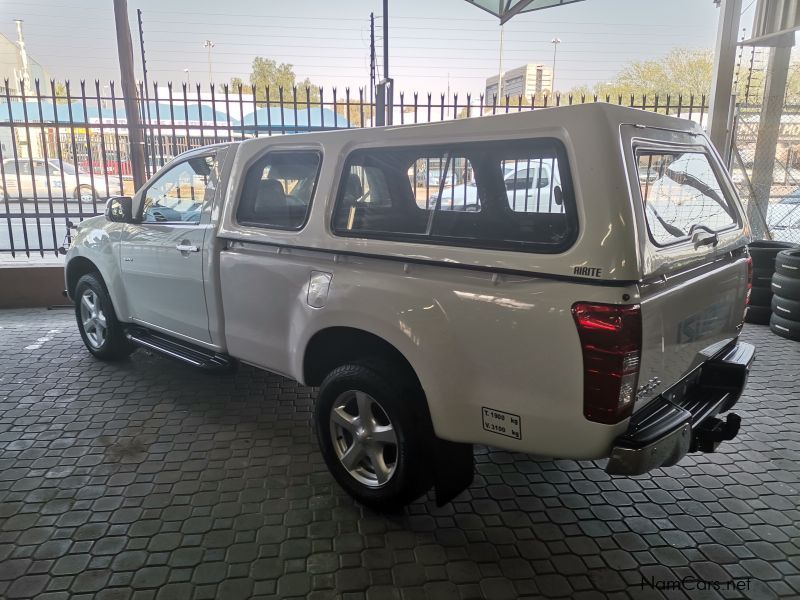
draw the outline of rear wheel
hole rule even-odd
[[[331,473],[342,488],[361,503],[378,510],[394,510],[413,501],[428,490],[432,483],[432,473],[425,461],[425,451],[432,438],[426,410],[415,410],[423,399],[405,385],[401,375],[390,367],[361,363],[339,366],[327,376],[321,386],[315,409],[315,423],[321,452]]]
[[[121,324],[117,319],[109,296],[99,277],[95,274],[87,274],[80,278],[73,294],[77,324],[82,338],[88,350],[98,359],[111,361],[125,358],[133,351],[133,347],[127,339]]]

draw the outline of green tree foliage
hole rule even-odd
[[[708,50],[700,50],[681,48],[676,48],[660,59],[629,62],[611,81],[596,84],[592,87],[582,86],[561,93],[571,94],[578,99],[584,94],[588,100],[596,94],[601,100],[609,96],[613,102],[621,96],[624,102],[628,101],[632,95],[639,100],[645,93],[649,99],[657,95],[664,100],[668,94],[676,99],[681,94],[686,100],[691,94],[697,98],[710,93],[713,67],[713,53]]]
[[[56,103],[60,104],[64,104],[68,102],[67,97],[67,92],[66,85],[61,82],[56,82],[54,88],[55,86],[55,91]]]
[[[242,78],[238,77],[235,77],[231,79],[229,86],[229,92],[233,94],[238,94],[240,89],[241,89],[242,94],[252,94],[252,86],[244,82]]]
[[[255,90],[256,99],[262,103],[266,101],[267,86],[269,87],[270,95],[270,105],[276,105],[279,101],[279,89],[282,88],[284,102],[294,102],[293,88],[297,87],[297,102],[304,104],[308,101],[313,103],[320,100],[319,87],[313,84],[308,78],[298,82],[292,65],[287,63],[279,63],[271,58],[257,57],[253,60],[251,73],[249,78],[250,86],[243,86],[243,93]],[[241,78],[233,78],[231,82],[232,89],[238,93],[238,85],[243,82]]]

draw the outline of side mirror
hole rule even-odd
[[[113,196],[108,199],[106,203],[105,214],[106,219],[112,222],[133,223],[132,206],[132,198],[127,196]]]
[[[549,177],[546,175],[544,175],[539,177],[537,184],[537,188],[541,188],[548,187],[550,183]]]

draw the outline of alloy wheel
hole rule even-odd
[[[105,342],[107,335],[107,323],[99,297],[93,289],[86,289],[83,293],[80,300],[80,306],[81,320],[84,332],[91,346],[96,349],[101,348]]]
[[[363,391],[351,390],[343,393],[334,402],[330,415],[331,438],[335,452],[340,462],[353,478],[372,489],[384,486],[393,476],[397,468],[398,446],[396,432],[386,412],[377,400]]]

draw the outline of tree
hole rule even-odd
[[[235,77],[231,79],[229,87],[229,92],[233,94],[238,94],[241,88],[242,94],[248,94],[252,93],[252,89],[251,85],[247,84],[239,77]]]
[[[63,104],[68,102],[67,97],[67,92],[66,85],[61,82],[56,82],[54,87],[55,93],[56,103]]]
[[[367,100],[362,103],[361,97],[357,94],[351,94],[351,99],[348,107],[348,103],[337,96],[336,112],[347,119],[351,127],[364,127],[369,125],[372,120],[372,107]],[[332,102],[332,98],[328,98],[325,103]]]
[[[319,101],[319,88],[307,78],[298,83],[292,65],[287,63],[279,63],[271,58],[257,57],[253,60],[250,78],[250,83],[255,92],[256,99],[262,102],[266,101],[266,93],[268,86],[270,91],[270,104],[274,105],[278,104],[280,95],[279,89],[283,88],[283,99],[286,104],[294,101],[293,89],[297,86],[297,102],[304,104],[308,101],[314,103]],[[238,82],[242,80],[239,78],[234,78]]]
[[[657,96],[663,98],[670,94],[674,99],[681,95],[686,98],[693,94],[697,99],[710,93],[713,68],[713,53],[708,50],[698,50],[682,48],[676,48],[663,57],[655,60],[633,61],[629,63],[609,82],[596,84],[590,90],[587,85],[572,89],[562,95],[572,93],[574,98],[580,98],[582,94],[588,97],[598,94],[599,99],[605,99],[608,95],[613,102],[621,96],[624,102],[632,96],[639,98],[646,94],[650,98]]]

